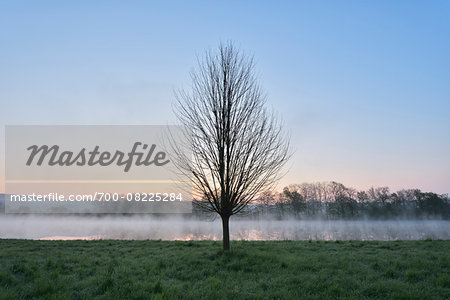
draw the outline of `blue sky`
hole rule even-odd
[[[177,121],[171,107],[174,88],[189,87],[189,71],[195,66],[196,56],[208,49],[214,49],[220,41],[232,40],[244,51],[255,55],[259,77],[268,96],[268,103],[282,117],[295,151],[288,173],[280,184],[335,180],[354,187],[389,186],[393,189],[416,188],[443,193],[450,193],[450,1],[296,1],[279,3],[259,1],[209,1],[186,2],[115,1],[1,1],[0,6],[0,139],[4,144],[4,124],[165,124]],[[0,148],[0,168],[4,167],[4,147]]]

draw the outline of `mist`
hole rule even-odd
[[[66,215],[68,216],[18,215],[1,215],[0,220],[0,238],[7,239],[53,239],[57,240],[78,239],[114,239],[137,240],[153,239],[170,240],[219,240],[223,237],[220,219],[210,221],[175,217],[129,216],[109,216],[95,217]],[[253,220],[231,219],[231,240],[411,240],[434,239],[450,239],[450,221],[446,220],[304,220]]]

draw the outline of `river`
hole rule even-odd
[[[221,240],[221,225],[220,220],[210,221],[203,221],[179,218],[170,218],[164,219],[145,216],[113,217],[41,216],[37,215],[29,216],[3,215],[0,219],[0,238],[27,239],[54,239],[58,240],[81,239],[138,239],[187,240]],[[409,240],[432,239],[450,239],[450,221],[438,220],[424,220],[354,221],[332,220],[230,220],[231,239],[236,240]]]

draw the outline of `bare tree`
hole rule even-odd
[[[280,170],[289,158],[289,143],[287,137],[283,134],[281,125],[273,113],[269,113],[265,107],[265,97],[255,76],[253,59],[245,55],[234,47],[231,42],[225,45],[220,44],[217,53],[207,52],[204,57],[198,59],[198,68],[191,73],[192,89],[188,92],[184,90],[176,93],[175,112],[183,125],[189,126],[189,133],[192,144],[192,157],[185,156],[182,151],[175,151],[175,162],[182,174],[188,176],[192,179],[194,199],[199,206],[220,215],[223,227],[223,250],[229,250],[229,220],[231,216],[240,212],[262,192],[271,189],[280,177]]]

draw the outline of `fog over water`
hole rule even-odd
[[[1,215],[0,220],[0,238],[27,239],[149,239],[176,240],[221,240],[221,223],[219,219],[212,221],[204,221],[180,218],[158,218],[146,216],[116,217],[39,216],[41,215],[29,216]],[[381,221],[305,220],[249,220],[231,219],[230,223],[231,231],[231,239],[236,240],[377,240],[398,240],[443,239],[450,239],[450,221],[438,220],[397,220]]]

